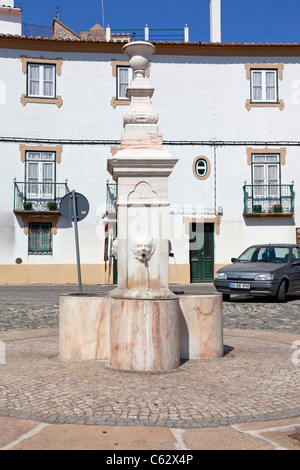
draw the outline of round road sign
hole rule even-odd
[[[63,217],[70,221],[74,220],[74,217],[77,217],[77,221],[81,221],[88,215],[89,209],[89,205],[88,201],[85,196],[79,193],[72,191],[64,196],[61,200],[60,205],[60,211]],[[75,215],[74,212],[73,197],[75,194]]]

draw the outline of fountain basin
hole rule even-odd
[[[109,331],[110,317],[110,301],[109,296],[101,296],[97,294],[71,294],[60,296],[60,313],[59,330],[60,352],[60,359],[66,361],[85,361],[107,359],[110,353]]]
[[[179,295],[180,308],[181,352],[181,358],[187,360],[203,360],[223,357],[224,353],[223,336],[222,294],[195,294]]]
[[[181,360],[203,360],[220,358],[224,356],[222,314],[222,294],[185,294],[163,299],[150,298],[146,299],[115,297],[114,292],[102,296],[98,294],[73,294],[60,296],[60,359],[67,361],[78,361],[109,360],[112,367],[118,369],[140,371],[166,371],[178,368]]]
[[[115,298],[111,297],[111,304],[110,335],[110,363],[113,368],[124,370],[143,371],[166,371],[174,369],[180,366],[180,310],[178,298],[161,300],[151,299],[141,299]]]

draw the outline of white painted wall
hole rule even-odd
[[[298,58],[289,57],[263,58],[267,62],[284,62],[283,80],[279,82],[279,96],[286,103],[282,112],[277,108],[252,108],[249,112],[245,107],[246,99],[250,97],[250,83],[246,79],[245,62],[260,63],[262,58],[152,56],[150,82],[156,88],[152,102],[160,117],[158,124],[165,140],[200,141],[220,140],[259,141],[298,140],[298,130],[300,119],[300,65]],[[124,55],[64,53],[2,49],[0,53],[0,127],[2,136],[30,137],[56,139],[100,139],[120,140],[123,129],[123,116],[126,108],[122,106],[113,109],[109,102],[115,94],[115,80],[112,75],[110,62],[112,58],[124,60]],[[220,234],[215,236],[215,264],[226,264],[250,245],[260,242],[295,242],[295,227],[300,225],[300,212],[299,147],[287,147],[286,165],[281,168],[282,184],[288,184],[295,180],[295,218],[243,219],[243,181],[251,182],[251,168],[247,163],[246,146],[217,147],[215,167],[213,147],[197,145],[169,145],[165,150],[180,159],[169,179],[170,211],[176,205],[180,212],[170,216],[171,238],[177,264],[189,264],[188,237],[184,232],[183,216],[203,213],[205,217],[214,216],[214,208],[222,205],[224,214],[221,219]],[[64,182],[67,177],[70,190],[74,189],[87,197],[90,203],[90,213],[79,225],[81,263],[103,263],[103,231],[102,216],[105,209],[107,171],[106,162],[110,154],[109,145],[64,145],[61,163],[57,165],[57,182]],[[0,247],[0,264],[14,264],[17,257],[21,257],[24,263],[47,263],[60,264],[76,262],[73,227],[62,219],[59,220],[57,233],[53,238],[53,256],[27,256],[28,240],[24,234],[21,219],[13,216],[13,178],[24,181],[24,164],[20,160],[19,143],[0,143],[1,184],[0,189]],[[26,92],[26,77],[22,72],[20,56],[54,58],[63,57],[62,75],[57,78],[57,94],[62,96],[63,104],[59,109],[56,105],[28,103],[25,107],[20,102],[21,94]],[[195,157],[201,154],[210,159],[211,175],[201,182],[193,176],[192,165]]]
[[[13,2],[6,1],[6,5],[0,5],[0,34],[22,35],[22,11],[19,9],[13,9]]]

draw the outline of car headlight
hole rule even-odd
[[[222,280],[226,279],[225,280],[227,279],[227,275],[224,273],[216,273],[215,278],[216,279],[224,279]]]
[[[255,280],[264,281],[269,281],[274,279],[274,274],[266,273],[262,274],[260,274],[256,275]]]

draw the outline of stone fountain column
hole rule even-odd
[[[108,170],[118,187],[117,204],[118,238],[113,249],[118,261],[118,285],[111,295],[110,339],[110,363],[112,367],[120,369],[146,371],[163,371],[177,368],[180,364],[180,313],[179,300],[169,289],[169,253],[168,178],[178,160],[162,149],[162,137],[157,128],[158,116],[150,101],[154,91],[145,75],[149,62],[149,56],[155,52],[155,48],[151,43],[137,41],[124,45],[123,50],[129,57],[131,66],[134,72],[134,78],[127,90],[127,96],[131,101],[130,106],[124,116],[124,130],[120,149],[114,156],[108,159]]]

